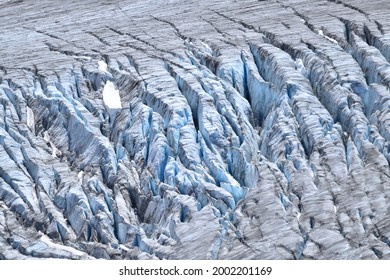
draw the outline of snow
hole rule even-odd
[[[333,43],[338,44],[338,42],[332,38],[329,38],[331,37],[325,35],[323,32],[323,30],[318,30],[318,34],[323,37],[329,41]]]
[[[80,171],[77,176],[78,176],[79,182],[80,183],[82,183],[84,175],[84,172],[82,171]]]
[[[121,109],[122,107],[121,101],[119,93],[119,90],[116,89],[114,84],[110,81],[108,81],[105,85],[103,91],[103,101],[105,106],[110,109]]]
[[[73,55],[74,58],[78,59],[82,59],[90,61],[92,58],[87,56],[79,55]],[[106,66],[105,69],[107,69],[107,64],[106,64],[103,62],[105,65]],[[100,67],[100,63],[99,66],[99,70],[101,70]],[[102,67],[104,67],[103,64]]]
[[[205,43],[203,41],[201,42],[205,49],[208,53],[212,54],[213,52],[209,45]]]
[[[101,71],[106,72],[108,73],[107,69],[108,65],[107,66],[106,62],[102,61],[99,61],[98,64],[98,69]]]
[[[307,75],[307,71],[303,63],[302,59],[297,59],[295,60],[296,70],[298,71],[304,76],[306,77]]]
[[[0,202],[0,207],[1,207],[6,210],[8,210],[9,209],[7,205],[1,201]]]
[[[30,109],[32,108],[26,107],[27,109],[27,125],[30,130],[33,131],[35,130],[35,123],[34,114],[32,110]]]
[[[122,249],[122,250],[127,252],[131,250],[125,246],[121,244],[120,243],[119,248]]]
[[[50,137],[47,131],[45,131],[44,134],[44,139],[46,142],[50,142]]]
[[[58,149],[51,140],[49,133],[46,130],[44,133],[44,138],[43,136],[44,141],[48,143],[50,146],[52,150],[52,158],[57,158],[57,154],[61,154],[61,151],[59,150]]]
[[[52,142],[50,142],[52,149],[52,158],[57,158],[57,153],[59,153],[59,151],[56,147]]]

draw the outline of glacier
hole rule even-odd
[[[329,0],[289,1],[285,0],[201,1],[125,1],[105,3],[88,0],[76,4],[56,1],[7,1],[0,4],[1,27],[0,74],[0,259],[279,259],[390,259],[390,38],[389,1]]]

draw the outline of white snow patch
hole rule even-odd
[[[201,42],[203,46],[204,46],[208,53],[212,54],[213,52],[211,48],[210,48],[208,44],[207,44],[202,41],[203,42]]]
[[[84,176],[84,172],[82,171],[80,171],[77,176],[78,176],[79,180],[79,183],[83,183],[82,182]]]
[[[90,61],[92,58],[87,56],[79,55],[73,55],[74,58],[78,59],[82,59]],[[100,63],[99,65],[99,71],[100,69]],[[107,65],[106,63],[106,67],[107,69]]]
[[[301,215],[301,214],[299,211],[297,214],[297,218],[299,222]]]
[[[104,87],[103,92],[103,99],[104,105],[110,109],[120,109],[122,108],[121,101],[119,93],[119,90],[116,89],[114,84],[110,81],[107,81],[107,82]]]
[[[334,213],[337,213],[337,208],[338,207],[334,206]]]
[[[53,158],[57,158],[57,154],[61,155],[61,151],[57,149],[57,148],[51,140],[49,135],[47,131],[44,132],[44,137],[43,137],[45,141],[45,142],[49,143],[50,146],[52,150],[52,156]]]
[[[108,64],[107,66],[106,62],[102,61],[99,61],[98,64],[98,70],[105,72],[109,73],[108,72],[107,70]]]
[[[297,71],[299,71],[305,78],[307,75],[307,71],[305,67],[304,66],[302,59],[296,59],[295,62],[295,66]]]
[[[53,158],[57,158],[57,154],[60,154],[60,152],[52,142],[50,142],[50,143],[52,150],[52,156]]]
[[[30,130],[33,131],[35,130],[35,123],[34,114],[30,107],[26,107],[27,109],[27,125]]]
[[[0,202],[0,207],[5,208],[3,209],[8,210],[9,209],[7,205],[1,201]]]
[[[329,41],[333,43],[338,44],[338,42],[332,38],[328,37],[329,36],[324,35],[323,30],[318,30],[318,34],[323,37]]]
[[[46,142],[50,142],[50,137],[47,131],[44,131],[44,139]]]
[[[125,251],[128,252],[126,251],[130,251],[130,249],[121,244],[120,243],[119,248],[120,248]]]
[[[307,22],[302,18],[299,20],[304,23]]]

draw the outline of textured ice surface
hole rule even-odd
[[[64,258],[77,259],[390,259],[390,254],[390,108],[390,2],[386,0],[298,1],[121,1],[114,3],[86,0],[76,4],[64,1],[0,1],[0,58],[0,259]]]

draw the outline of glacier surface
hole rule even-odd
[[[0,259],[66,258],[73,259],[390,259],[390,38],[389,1],[332,0],[204,1],[130,1],[108,2],[87,0],[77,3],[54,1],[7,1],[0,4],[0,42],[0,195]]]

